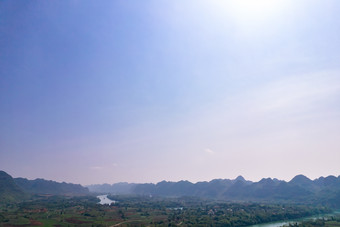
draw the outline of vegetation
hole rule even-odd
[[[315,227],[319,226],[332,227],[340,227],[340,216],[332,216],[328,218],[317,219],[306,221],[304,221],[300,223],[289,224],[289,226],[307,227]]]
[[[88,189],[78,184],[67,183],[63,182],[61,183],[53,181],[41,179],[30,180],[23,178],[14,178],[14,182],[27,193],[40,194],[66,195],[85,195],[89,193]]]
[[[275,179],[267,178],[257,182],[248,181],[240,176],[234,180],[224,179],[216,179],[209,182],[204,182],[192,183],[188,181],[171,182],[163,181],[156,184],[134,184],[122,183],[110,185],[106,184],[89,186],[90,191],[103,193],[104,192],[115,194],[124,194],[149,195],[167,197],[196,196],[202,198],[217,199],[231,201],[249,201],[282,203],[301,203],[313,205],[319,205],[328,206],[336,208],[340,208],[340,177],[329,176],[327,177],[321,177],[315,180],[311,180],[302,175],[298,175],[288,182],[282,181]]]
[[[0,171],[0,202],[12,201],[12,202],[21,200],[27,198],[28,196],[14,181],[12,177],[5,172],[4,171]],[[1,215],[0,217],[1,219]]]
[[[191,197],[173,198],[166,198],[143,196],[109,196],[118,202],[112,205],[99,205],[97,197],[91,196],[76,197],[54,196],[40,196],[29,201],[18,203],[8,203],[0,205],[0,225],[5,226],[26,226],[33,225],[56,226],[180,226],[246,226],[259,223],[302,217],[319,213],[329,212],[330,210],[324,207],[311,207],[302,205],[247,203],[231,203],[209,200],[205,200]]]
[[[31,180],[20,178],[14,179],[5,172],[0,171],[0,226],[142,226],[246,226],[268,222],[293,219],[318,214],[327,213],[332,211],[326,207],[340,207],[340,178],[333,177],[321,178],[313,181],[301,175],[296,177],[289,183],[271,179],[264,179],[258,182],[250,182],[241,177],[234,180],[214,180],[210,182],[201,182],[194,184],[187,181],[173,182],[164,181],[157,184],[134,184],[122,183],[113,187],[117,191],[134,190],[135,195],[108,195],[110,199],[118,202],[111,205],[98,205],[99,199],[89,193],[87,189],[79,185],[55,182],[41,179]],[[338,220],[320,220],[312,222],[301,223],[302,226],[336,226]],[[112,189],[110,185],[105,186]]]
[[[78,184],[64,183],[66,182],[60,183],[54,181],[50,181],[42,179],[30,180],[23,178],[12,178],[10,175],[3,171],[0,171],[0,202],[10,202],[21,201],[27,199],[29,199],[32,195],[37,194],[63,195],[84,195],[89,194],[89,190],[86,188]]]

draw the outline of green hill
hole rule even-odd
[[[67,183],[63,182],[61,183],[49,180],[41,179],[30,180],[23,178],[14,178],[14,182],[24,190],[25,192],[33,194],[42,194],[63,195],[68,195],[72,196],[85,195],[89,193],[88,189],[78,184]]]
[[[336,208],[340,208],[340,177],[331,176],[317,178],[319,179],[312,180],[302,175],[298,175],[288,182],[276,179],[264,178],[258,182],[253,182],[245,180],[241,175],[235,179],[217,179],[207,182],[202,182],[192,183],[188,181],[171,182],[163,181],[156,184],[149,183],[147,184],[131,184],[125,183],[123,190],[116,190],[121,183],[110,185],[106,184],[102,185],[92,185],[88,186],[91,192],[103,192],[115,194],[127,194],[148,195],[169,197],[192,196],[214,199],[234,201],[277,202],[291,202],[309,204],[319,204]]]
[[[23,199],[27,197],[27,194],[16,184],[14,180],[10,175],[3,171],[0,171],[0,202],[9,202],[18,201]]]

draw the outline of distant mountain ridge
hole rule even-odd
[[[14,182],[14,180],[10,175],[3,171],[0,171],[0,202],[3,201],[7,201],[11,202],[23,199],[28,195]]]
[[[304,202],[328,205],[340,208],[340,176],[336,177],[334,176],[322,177],[312,180],[303,175],[298,175],[288,182],[281,180],[269,178],[264,178],[257,182],[247,181],[241,175],[234,180],[226,179],[215,179],[208,182],[202,182],[192,183],[188,181],[171,182],[163,181],[155,184],[151,183],[138,184],[120,183],[116,184],[92,185],[87,186],[91,192],[95,192],[117,194],[125,194],[148,195],[170,197],[189,196],[193,196],[234,201],[253,201]]]
[[[0,202],[5,202],[5,201],[9,202],[18,201],[28,198],[33,194],[39,194],[62,195],[67,195],[74,196],[90,194],[88,189],[78,184],[65,183],[65,182],[61,183],[53,181],[41,179],[30,180],[23,178],[14,178],[5,172],[0,170]]]
[[[318,204],[340,208],[340,176],[336,177],[334,176],[322,177],[312,180],[302,175],[298,175],[288,182],[281,180],[269,178],[264,178],[257,182],[249,181],[240,176],[233,180],[227,179],[215,179],[208,182],[202,182],[192,183],[188,181],[180,181],[176,182],[162,181],[156,184],[150,183],[137,184],[133,183],[125,183],[94,185],[84,187],[78,184],[62,183],[41,179],[30,180],[23,178],[13,178],[4,171],[0,171],[0,201],[14,201],[26,198],[31,194],[72,195],[85,195],[91,192],[101,193],[120,194],[148,195],[166,197],[172,197],[191,196],[232,201],[253,201],[290,202]]]
[[[29,193],[36,194],[42,194],[63,195],[84,195],[89,193],[89,192],[88,188],[84,187],[79,184],[66,183],[64,182],[61,183],[49,180],[40,179],[30,180],[23,178],[14,178],[14,182],[25,191]]]
[[[130,193],[134,190],[132,189],[138,184],[133,183],[121,182],[120,183],[116,183],[111,185],[109,184],[95,184],[87,186],[86,186],[89,190],[90,192],[103,193],[123,194],[132,194]]]

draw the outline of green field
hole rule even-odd
[[[27,202],[2,204],[0,207],[0,226],[114,226],[246,226],[261,223],[302,217],[320,213],[330,212],[330,210],[324,207],[311,207],[303,205],[292,204],[244,203],[234,203],[201,199],[188,197],[182,198],[153,198],[141,196],[112,196],[109,198],[119,201],[113,205],[99,205],[97,198],[93,196],[79,197],[48,196],[46,197],[38,197]],[[335,221],[328,223],[328,226],[337,226]]]

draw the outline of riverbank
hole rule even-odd
[[[331,213],[321,214],[311,216],[300,218],[288,220],[286,220],[274,222],[260,224],[248,226],[249,227],[276,227],[289,226],[289,224],[291,224],[300,223],[304,221],[308,221],[320,219],[327,219],[333,217],[340,216],[340,210],[338,210]]]
[[[100,204],[103,205],[107,204],[110,205],[113,203],[114,204],[117,202],[114,200],[112,200],[107,197],[109,195],[100,195],[96,197],[101,200],[99,201],[101,202],[97,202]]]

